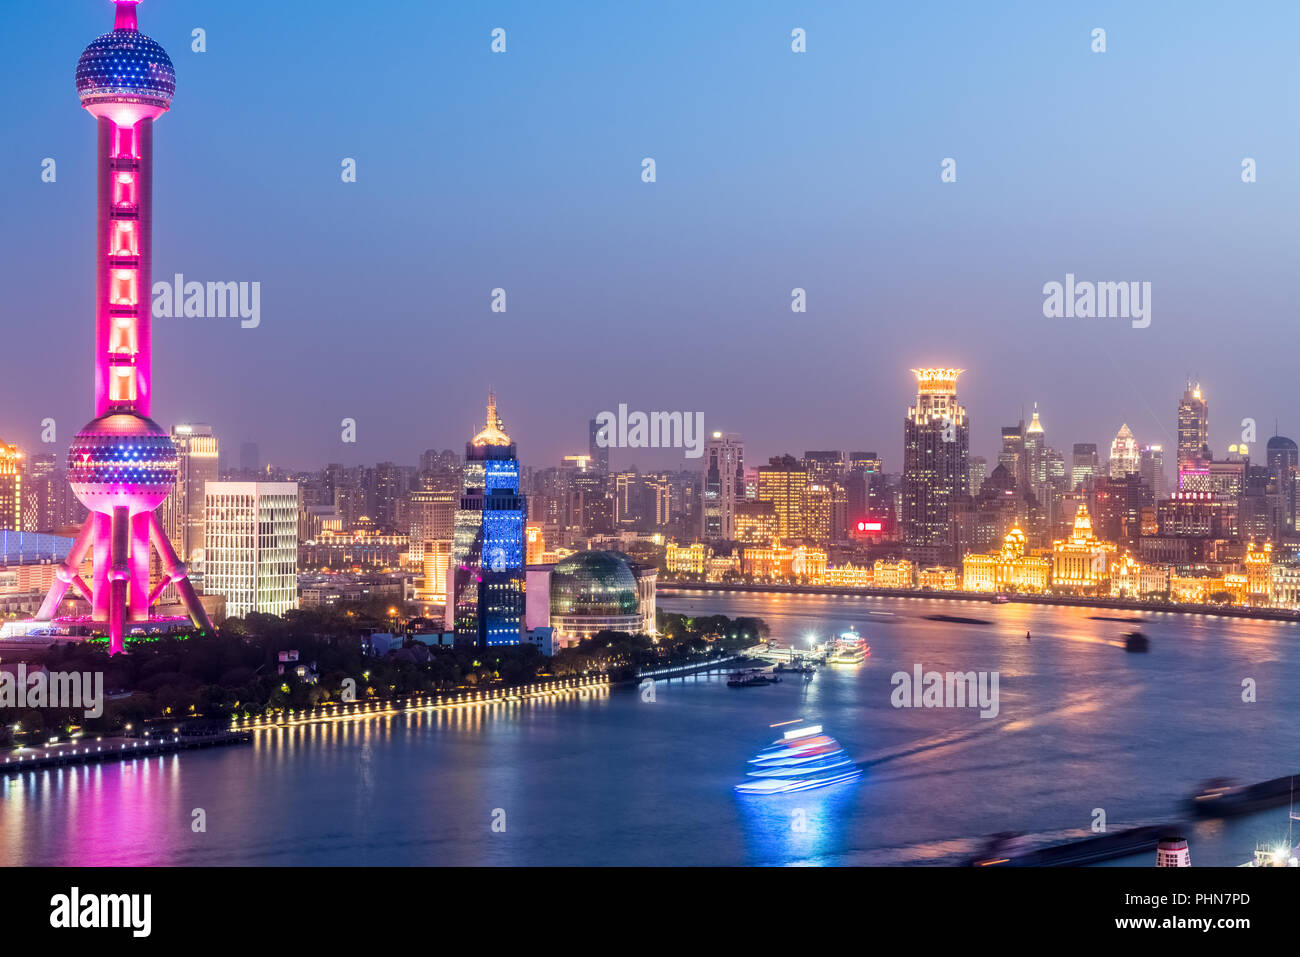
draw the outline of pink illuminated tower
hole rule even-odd
[[[175,89],[174,67],[163,47],[137,30],[137,0],[117,0],[113,31],[94,40],[82,54],[75,76],[82,107],[95,117],[98,127],[98,182],[96,256],[95,417],[76,435],[69,452],[69,479],[75,495],[91,511],[37,616],[37,621],[53,621],[70,586],[91,604],[93,625],[107,630],[110,655],[122,651],[128,622],[164,624],[172,619],[151,618],[150,609],[168,585],[174,583],[197,629],[210,634],[213,628],[155,512],[175,485],[178,455],[169,435],[151,419],[151,307],[153,122],[169,109]],[[159,554],[164,575],[157,585],[150,587],[151,545]],[[93,557],[93,579],[88,585],[77,572],[88,553]]]

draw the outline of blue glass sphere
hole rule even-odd
[[[154,40],[134,30],[116,29],[90,42],[81,57],[76,70],[76,86],[83,105],[106,102],[140,103],[168,109],[175,94],[175,71],[172,61],[162,46]]]

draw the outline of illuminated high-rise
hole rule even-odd
[[[1200,384],[1189,381],[1178,407],[1178,436],[1177,463],[1179,474],[1200,468],[1212,458],[1208,444],[1208,404],[1202,394]]]
[[[225,596],[227,615],[244,617],[253,612],[280,615],[298,607],[297,577],[299,500],[297,483],[291,482],[207,482],[205,494],[206,516],[204,532],[205,593]]]
[[[1150,487],[1155,500],[1160,500],[1164,498],[1166,493],[1163,459],[1163,448],[1159,445],[1147,445],[1142,448],[1140,454],[1140,472],[1143,483]]]
[[[181,558],[188,563],[201,562],[204,543],[205,505],[206,483],[218,481],[218,441],[210,426],[201,424],[181,424],[174,427],[171,434],[177,449],[178,470],[175,491],[166,504],[166,522],[168,535]]]
[[[705,444],[703,460],[703,483],[700,536],[705,541],[735,540],[735,511],[737,503],[745,498],[745,480],[744,451],[740,435],[732,433],[713,432]]]
[[[493,394],[489,396],[486,426],[467,444],[462,494],[456,515],[452,548],[451,592],[447,597],[447,618],[458,645],[469,647],[522,644],[525,625],[525,548],[526,500],[519,490],[519,462],[516,445],[503,430]]]
[[[778,534],[781,539],[803,539],[807,533],[805,508],[808,479],[804,466],[790,455],[771,457],[768,465],[759,467],[758,472],[759,476],[757,501],[772,504],[777,520]]]
[[[918,388],[916,404],[908,408],[904,431],[904,458],[902,482],[902,527],[904,542],[925,561],[951,558],[951,526],[954,500],[968,493],[969,471],[969,435],[966,411],[957,401],[957,378],[963,370],[947,368],[912,369],[917,378]]]
[[[23,508],[24,495],[23,480],[25,472],[23,454],[17,447],[0,442],[0,530],[24,531]]]
[[[175,487],[177,468],[176,447],[167,434],[151,418],[151,302],[153,158],[153,123],[170,108],[175,89],[174,67],[163,47],[137,30],[137,0],[116,0],[114,30],[94,40],[82,54],[76,70],[76,86],[82,105],[97,121],[96,330],[94,360],[94,419],[76,435],[68,456],[69,479],[76,496],[91,511],[36,618],[41,623],[54,619],[69,588],[90,603],[94,623],[107,631],[110,653],[121,652],[127,623],[150,622],[150,608],[168,584],[175,584],[197,628],[210,632],[210,622],[155,512]],[[161,558],[165,579],[154,587],[150,579],[151,545]],[[93,580],[84,582],[78,571],[86,554],[93,554]]]
[[[1097,445],[1093,443],[1074,443],[1072,451],[1072,461],[1070,473],[1070,489],[1076,490],[1083,486],[1088,486],[1095,477],[1100,474],[1100,466]]]
[[[1111,478],[1121,479],[1130,474],[1139,474],[1141,469],[1141,457],[1139,447],[1133,434],[1125,422],[1121,427],[1111,445],[1108,473]]]

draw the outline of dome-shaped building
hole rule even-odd
[[[565,642],[580,640],[605,629],[633,633],[651,633],[654,628],[654,595],[656,572],[634,563],[627,556],[615,551],[585,551],[565,558],[555,565],[550,575],[550,624],[559,640]]]

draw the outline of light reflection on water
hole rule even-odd
[[[1254,782],[1300,769],[1300,711],[1294,696],[1299,630],[1291,624],[1148,614],[1151,654],[1129,655],[1114,644],[1129,624],[1090,620],[1091,609],[887,599],[737,595],[660,598],[664,608],[695,613],[760,614],[781,637],[859,626],[873,650],[867,664],[764,688],[728,689],[718,675],[660,682],[653,704],[628,687],[595,695],[310,725],[260,733],[252,745],[0,778],[0,864],[495,864],[836,864],[961,863],[978,852],[987,834],[1017,829],[1040,843],[1087,835],[1094,807],[1105,808],[1110,829],[1172,821],[1197,783],[1219,774]],[[796,717],[822,724],[865,769],[861,782],[776,798],[736,795],[748,758],[774,738],[769,725]],[[999,715],[986,720],[966,711],[891,708],[890,675],[919,663],[927,670],[996,670],[1001,674]],[[1194,864],[1235,864],[1249,859],[1256,843],[1285,833],[1286,807],[1227,822],[1198,822],[1187,829]],[[989,619],[990,626],[936,622],[923,616],[942,613]],[[1246,676],[1258,681],[1259,702],[1242,704],[1239,685]],[[207,833],[191,831],[193,809],[206,811]],[[506,812],[506,833],[490,829],[496,809]],[[792,827],[796,808],[804,808],[805,829]]]

